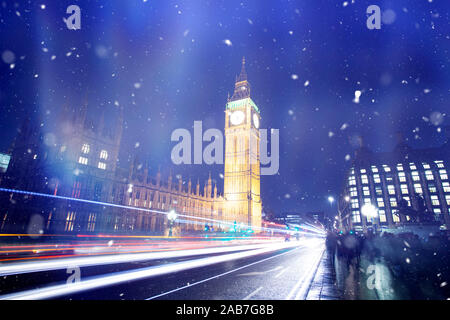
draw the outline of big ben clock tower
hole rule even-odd
[[[224,180],[224,212],[228,221],[237,222],[235,224],[256,227],[261,227],[261,216],[262,206],[260,192],[260,152],[259,147],[260,137],[259,133],[260,115],[259,109],[250,97],[250,86],[247,80],[247,75],[245,69],[245,58],[243,58],[241,71],[236,80],[234,92],[231,98],[228,99],[225,112],[225,157]],[[260,229],[252,229],[257,233]]]

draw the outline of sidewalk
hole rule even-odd
[[[337,300],[341,299],[341,295],[338,288],[336,284],[336,278],[333,266],[332,267],[328,252],[325,250],[320,263],[317,270],[306,298],[306,300]]]

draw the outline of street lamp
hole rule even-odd
[[[331,206],[333,204],[335,200],[333,196],[328,196],[328,200]]]
[[[374,222],[374,219],[378,217],[378,209],[373,205],[369,203],[365,204],[364,204],[361,209],[361,213],[365,216],[371,221],[373,225],[375,230],[373,231],[376,231],[376,226]]]
[[[174,222],[175,221],[177,217],[177,212],[176,214],[175,210],[171,210],[167,215],[167,217],[169,221],[169,237],[173,236],[172,235],[172,230]]]

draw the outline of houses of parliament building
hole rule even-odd
[[[87,101],[78,109],[64,107],[55,126],[57,134],[49,135],[42,132],[40,123],[29,119],[24,122],[10,150],[11,159],[7,170],[0,179],[0,185],[3,190],[0,194],[0,233],[46,234],[83,233],[127,233],[134,232],[161,235],[167,233],[169,223],[166,213],[174,209],[178,216],[174,233],[204,230],[206,226],[218,231],[226,231],[236,226],[251,228],[257,233],[261,223],[259,133],[260,111],[250,96],[250,89],[243,59],[241,72],[237,78],[233,95],[227,101],[225,113],[225,140],[224,195],[219,195],[210,175],[201,191],[199,180],[193,185],[190,179],[186,184],[179,175],[174,179],[171,174],[164,179],[159,171],[155,176],[150,176],[147,166],[140,167],[135,160],[127,169],[117,166],[124,125],[124,111],[122,107],[114,118],[115,126],[105,125],[105,114],[98,115],[96,121],[90,121]],[[250,148],[251,140],[256,142],[256,148]],[[27,191],[18,194],[12,190]]]

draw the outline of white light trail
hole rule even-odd
[[[84,281],[67,284],[56,285],[38,289],[34,289],[16,293],[0,296],[0,300],[30,300],[54,298],[60,296],[78,293],[82,291],[89,290],[136,280],[151,277],[202,267],[233,260],[250,257],[283,249],[296,247],[299,244],[289,243],[271,244],[265,248],[210,257],[197,259],[151,267],[144,268],[136,270],[114,273],[109,275],[90,278]]]
[[[231,252],[236,251],[252,250],[267,247],[267,244],[256,244],[252,245],[238,245],[222,247],[218,247],[199,249],[189,249],[174,251],[143,253],[120,254],[114,255],[74,258],[63,258],[56,260],[25,262],[6,264],[0,266],[0,276],[5,276],[25,273],[46,271],[62,269],[75,266],[81,267],[125,263],[133,262],[175,258],[200,255]]]

